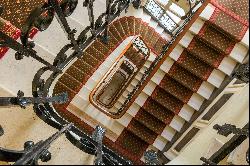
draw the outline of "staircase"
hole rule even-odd
[[[165,145],[170,142],[176,133],[180,132],[183,126],[189,122],[195,112],[198,111],[204,102],[209,99],[215,89],[219,88],[225,78],[231,74],[237,64],[242,63],[247,54],[249,47],[247,40],[248,26],[246,12],[231,12],[223,5],[225,1],[219,0],[210,3],[200,15],[179,43],[169,55],[167,55],[163,63],[123,116],[119,119],[113,119],[97,109],[90,103],[89,98],[90,93],[104,75],[115,62],[117,57],[131,41],[133,36],[140,35],[150,48],[151,52],[150,57],[142,67],[115,105],[116,110],[124,103],[128,93],[132,91],[146,70],[157,56],[161,53],[162,47],[171,40],[171,36],[167,34],[159,24],[141,9],[137,10],[130,8],[128,14],[122,16],[112,23],[109,29],[109,33],[110,39],[108,44],[103,44],[99,39],[92,43],[83,53],[82,57],[75,61],[70,65],[59,79],[54,88],[53,93],[68,92],[70,101],[63,105],[54,105],[59,113],[84,131],[90,134],[98,123],[108,129],[104,143],[129,159],[139,164],[143,161],[142,156],[147,149],[152,149],[162,151]],[[45,36],[38,36],[34,38],[40,46],[53,55],[58,48],[50,46],[45,42],[49,35],[45,33]],[[83,28],[79,20],[83,13],[77,8],[75,12],[69,19],[78,27]],[[240,6],[248,5],[245,1],[238,4]]]

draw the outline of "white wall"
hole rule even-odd
[[[226,143],[233,135],[228,136],[230,137],[225,137],[217,134],[216,130],[213,129],[213,127],[216,124],[224,125],[223,124],[227,123],[235,125],[240,128],[244,127],[249,121],[249,85],[246,85],[244,88],[234,94],[230,100],[220,109],[218,114],[216,114],[214,118],[210,121],[208,126],[202,129],[197,135],[181,153],[175,159],[168,163],[168,165],[187,165],[191,164],[198,165],[202,164],[202,161],[200,161],[200,158],[206,156],[209,148],[214,142],[215,140],[222,143]],[[216,146],[212,147],[216,149]]]

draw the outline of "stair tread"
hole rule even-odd
[[[128,36],[130,33],[127,20],[127,17],[124,17],[120,19],[120,22],[121,24],[125,35]]]
[[[117,31],[115,26],[113,25],[115,24],[113,24],[109,26],[109,32],[117,39],[115,40],[122,41],[122,37],[121,37],[119,32]]]
[[[90,77],[89,75],[83,72],[77,68],[73,66],[69,67],[65,73],[66,73],[74,78],[83,84],[85,84]]]
[[[154,51],[158,54],[160,54],[162,51],[163,50],[163,46],[164,46],[169,42],[164,39],[165,38],[160,37],[155,44],[153,48],[154,48]]]
[[[220,64],[224,57],[224,55],[220,53],[211,47],[210,47],[204,43],[199,39],[196,37],[194,37],[194,38],[190,44],[187,49],[194,55],[203,61],[212,66],[215,68],[217,68]]]
[[[95,68],[91,66],[84,61],[80,59],[77,60],[77,61],[73,63],[73,66],[77,68],[83,72],[89,75],[91,75],[95,72]]]
[[[105,59],[105,57],[104,53],[103,53],[93,46],[92,45],[86,49],[85,52],[86,52],[90,55],[94,57],[96,59],[100,60],[101,61]]]
[[[137,136],[149,144],[153,144],[155,139],[157,138],[157,133],[153,132],[153,131],[146,127],[142,124],[138,122],[134,117],[129,124],[127,128],[127,129],[135,135]]]
[[[35,0],[37,1],[29,0],[23,1],[20,3],[11,3],[11,1],[9,1],[3,0],[5,1],[1,1],[1,6],[4,7],[3,13],[1,15],[2,18],[10,22],[16,27],[20,29],[22,29],[24,26],[31,12],[32,11],[38,7],[44,5],[46,1],[42,0]]]
[[[166,126],[166,124],[161,121],[157,118],[153,116],[142,108],[141,108],[137,114],[136,115],[135,119],[137,120],[148,128],[153,131],[159,135],[161,134]]]
[[[145,110],[163,122],[168,125],[169,124],[170,124],[172,120],[175,115],[176,114],[171,111],[167,109],[163,106],[154,100],[153,100],[150,96],[144,104],[143,107],[144,111]]]
[[[238,40],[239,41],[241,40],[248,27],[240,22],[240,21],[234,18],[228,14],[217,8],[216,7],[216,12],[215,10],[216,15],[212,16],[212,18],[208,21],[210,21],[215,25],[230,35],[234,38]],[[238,9],[238,7],[234,7],[234,9]],[[247,7],[249,8],[249,6],[247,5],[244,6]],[[247,12],[248,14],[248,10],[247,8]],[[248,20],[248,19],[249,18],[245,19]]]
[[[129,17],[127,17],[127,22],[129,29],[129,33],[130,31],[129,35],[135,35],[135,17],[131,16]]]
[[[122,147],[122,151],[123,149],[127,152],[124,152],[129,155],[129,158],[131,155],[131,158],[136,158],[136,160],[140,160],[141,157],[148,147],[149,145],[148,143],[142,140],[142,139],[135,135],[133,133],[126,129],[124,129],[120,136],[118,138],[116,142],[115,143]]]
[[[149,45],[150,42],[152,38],[153,33],[154,35],[155,30],[151,27],[149,25],[148,30],[144,38],[144,41]]]
[[[76,92],[77,92],[82,85],[82,83],[78,81],[71,76],[67,74],[64,74],[63,76],[59,78],[59,81],[72,90]]]
[[[141,35],[144,40],[147,34],[148,28],[148,24],[144,22],[142,22],[141,27],[140,35]]]
[[[81,58],[79,59],[84,61],[85,61],[85,62],[94,68],[97,68],[100,64],[101,62],[97,59],[89,54],[90,53],[84,52]]]
[[[203,61],[202,61],[194,56],[189,52],[185,49],[182,53],[178,60],[177,59],[178,64],[179,64],[183,67],[203,80],[206,81],[214,69],[214,68],[209,65]]]
[[[200,37],[214,48],[223,54],[224,54],[228,55],[232,50],[236,42],[226,35],[225,35],[219,31],[218,32],[218,28],[216,28],[206,23],[205,24],[202,28],[201,32],[199,34]]]
[[[183,107],[184,103],[178,99],[158,86],[157,86],[153,93],[152,93],[151,97],[156,101],[169,110],[170,110],[176,114],[178,114],[182,107]]]
[[[193,74],[183,68],[175,62],[173,66],[171,68],[168,74],[177,81],[194,92],[197,92],[203,81],[199,78]]]
[[[162,88],[169,93],[170,93],[180,100],[185,103],[187,103],[193,94],[193,91],[192,91],[181,84],[172,78],[167,74],[166,74],[163,79],[159,85]]]
[[[135,21],[135,34],[138,35],[140,34],[141,29],[142,19],[136,18]]]
[[[118,32],[119,32],[119,34],[124,40],[124,38],[126,35],[120,22],[120,20],[116,20],[113,24]]]
[[[96,40],[92,43],[91,47],[94,48],[103,54],[105,56],[103,58],[106,56],[109,56],[107,55],[111,52],[110,51],[105,44],[103,44],[100,40]],[[99,61],[104,61],[102,60],[104,59],[99,59],[102,57],[98,58]]]
[[[150,39],[147,44],[148,44],[150,48],[154,48],[155,44],[156,44],[160,37],[160,34],[159,34],[155,31],[154,30]]]

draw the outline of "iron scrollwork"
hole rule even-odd
[[[8,42],[10,39],[1,32],[0,37],[4,39],[5,43],[1,43],[1,46],[6,46],[11,48],[18,52],[17,55],[18,59],[22,59],[22,55],[33,57],[44,64],[45,66],[38,71],[33,80],[32,89],[34,99],[41,99],[48,98],[48,94],[51,89],[52,84],[58,76],[60,76],[61,72],[73,59],[78,58],[82,55],[82,51],[98,37],[101,37],[101,33],[106,30],[107,35],[108,26],[115,18],[119,16],[121,12],[128,9],[130,3],[135,1],[125,0],[107,0],[107,7],[106,12],[101,15],[94,23],[92,15],[93,9],[91,6],[92,0],[86,0],[83,5],[89,6],[90,22],[91,25],[86,27],[75,40],[75,35],[76,30],[71,30],[67,22],[66,17],[72,13],[77,4],[77,0],[67,0],[59,2],[55,0],[49,0],[41,7],[39,7],[32,12],[31,18],[24,27],[21,38],[22,43],[21,44],[15,41]],[[55,15],[57,20],[68,36],[70,43],[63,47],[55,59],[53,64],[50,64],[39,57],[33,49],[34,43],[28,39],[29,33],[34,26],[41,31],[47,29],[52,21]],[[109,164],[114,165],[131,165],[132,162],[122,157],[110,149],[82,131],[75,126],[71,126],[69,131],[65,133],[68,140],[74,145],[83,151],[93,155],[97,154],[101,148],[102,154],[102,162],[107,165]],[[60,130],[64,126],[68,124],[68,121],[61,117],[49,102],[33,102],[34,106],[34,110],[38,117],[39,117],[48,124]],[[32,142],[25,143],[25,150],[20,152],[15,152],[15,160],[20,159],[27,150],[33,149],[33,150],[37,148],[37,144],[33,144]],[[44,161],[50,159],[49,152],[40,157],[36,157],[32,156],[33,159],[43,158]],[[5,159],[9,157],[10,161],[14,161],[10,152],[4,154]],[[46,78],[48,79],[42,78],[44,73],[50,71],[51,75]],[[72,47],[74,51],[71,55],[67,56],[66,53]],[[21,100],[15,100],[19,101],[19,105],[25,106],[26,103]],[[22,93],[19,93],[19,99],[24,99]],[[36,164],[37,160],[33,160],[28,163]],[[97,159],[95,163],[100,163]],[[90,37],[87,36],[91,33]]]
[[[234,77],[238,79],[247,83],[249,82],[249,63],[245,64],[240,65],[232,75]]]
[[[8,106],[17,105],[24,109],[27,107],[25,106],[32,104],[47,103],[51,102],[52,103],[56,103],[60,104],[65,103],[68,101],[68,97],[67,93],[63,93],[52,97],[24,97],[24,93],[23,92],[19,90],[17,94],[17,97],[0,97],[0,106]]]
[[[216,165],[240,145],[244,141],[248,138],[249,138],[249,124],[245,125],[245,127],[241,129],[236,127],[235,125],[228,124],[220,125],[216,124],[213,128],[219,132],[217,133],[226,137],[230,135],[230,134],[234,134],[234,136],[227,142],[223,145],[221,149],[220,149],[216,152],[208,159],[202,157],[199,159],[205,163],[202,165]],[[249,148],[246,153],[246,160],[249,164]]]
[[[73,124],[70,124],[66,125],[59,131],[44,141],[39,141],[39,142],[35,144],[34,142],[30,141],[25,142],[24,146],[24,150],[19,151],[11,150],[0,148],[0,161],[13,162],[15,162],[14,165],[38,165],[38,160],[41,160],[42,162],[46,162],[50,160],[51,158],[51,154],[48,150],[51,144],[63,134],[70,130]]]
[[[144,154],[145,161],[146,165],[160,165],[160,163],[158,157],[157,152],[156,152],[152,150],[148,150],[150,151],[146,151]]]
[[[217,124],[212,127],[219,132],[217,133],[226,137],[230,135],[230,134],[239,135],[244,135],[249,136],[249,130],[247,129],[242,129],[238,128],[234,125],[229,124],[225,124],[221,126]]]
[[[96,153],[96,158],[94,162],[95,165],[104,165],[103,158],[103,153],[102,148],[103,144],[103,140],[106,130],[100,126],[97,126],[92,136],[93,140],[97,142]]]

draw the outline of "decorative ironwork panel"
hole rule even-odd
[[[163,13],[165,11],[153,0],[149,0],[145,6],[146,9],[154,16],[159,19]]]
[[[146,55],[148,55],[150,52],[149,48],[148,48],[144,42],[139,38],[141,37],[138,37],[133,40],[133,45],[137,48],[143,53]]]
[[[177,26],[177,25],[170,17],[170,15],[169,17],[166,13],[160,18],[160,22],[164,27],[165,28],[170,32],[173,32],[174,30]]]

